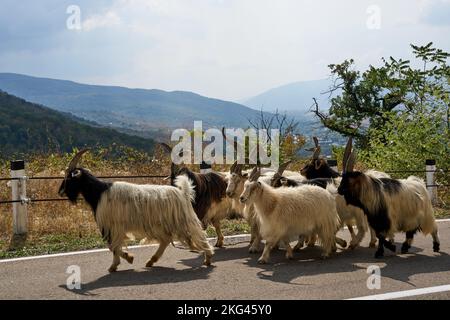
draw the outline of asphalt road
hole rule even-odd
[[[320,248],[306,248],[295,254],[294,260],[286,261],[283,251],[273,251],[271,258],[271,264],[261,265],[257,263],[258,255],[250,255],[247,251],[248,244],[244,243],[230,245],[223,249],[216,250],[212,267],[201,266],[202,259],[200,255],[186,250],[170,247],[159,262],[151,269],[144,268],[145,262],[155,251],[156,247],[137,248],[129,250],[135,254],[135,260],[132,266],[123,261],[117,273],[109,274],[107,270],[113,258],[109,252],[97,252],[24,260],[0,261],[0,299],[269,299],[345,299],[400,292],[401,298],[410,299],[450,299],[450,289],[432,293],[424,293],[408,297],[401,294],[410,290],[446,285],[450,285],[450,221],[438,222],[441,241],[441,253],[433,253],[431,236],[425,237],[421,235],[416,236],[410,255],[395,255],[387,251],[385,259],[379,260],[374,258],[374,249],[367,248],[368,238],[364,239],[363,247],[353,250],[343,250],[325,260],[320,259]],[[68,276],[66,269],[73,264],[80,267],[81,289],[68,290],[66,283]],[[367,267],[371,265],[379,266],[381,272],[380,289],[368,290],[367,285],[368,274]],[[405,236],[398,234],[396,238],[398,251]],[[344,238],[349,239],[347,229],[340,232]]]

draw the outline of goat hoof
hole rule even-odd
[[[406,243],[404,243],[401,248],[401,253],[404,254],[408,253],[409,248],[410,250],[410,245],[409,245]]]
[[[391,251],[395,253],[396,251],[396,246],[393,244],[389,242],[388,241],[386,247]]]
[[[375,258],[378,259],[383,258],[384,257],[384,253],[379,251],[378,250],[375,254]]]
[[[293,255],[291,254],[286,254],[286,259],[291,260],[293,259]]]
[[[261,251],[257,248],[250,248],[249,251],[249,253],[253,254],[258,253]]]
[[[215,245],[215,247],[219,248],[223,248],[224,246],[223,242],[217,242]]]
[[[146,267],[149,268],[151,268],[154,264],[156,261],[156,260],[152,258],[146,263]]]
[[[108,270],[109,273],[113,273],[117,271],[117,266],[111,266]]]
[[[439,252],[440,250],[440,243],[436,242],[433,242],[433,251],[435,252]]]
[[[258,260],[258,264],[267,264],[267,261],[265,259],[261,258],[259,259]]]
[[[359,245],[359,243],[355,242],[351,242],[349,246],[349,249],[353,250],[357,248]]]
[[[203,264],[204,265],[209,267],[210,265],[211,267],[211,261],[209,260],[205,260]]]
[[[376,242],[370,242],[369,244],[369,248],[375,248],[376,246]]]
[[[346,248],[347,246],[348,245],[346,241],[344,240],[341,244],[342,249],[343,248]]]
[[[134,260],[134,256],[133,255],[128,253],[126,259],[126,260],[129,264],[133,264]]]

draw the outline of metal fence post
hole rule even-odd
[[[11,161],[11,178],[19,178],[11,181],[12,195],[12,200],[15,201],[22,201],[18,203],[13,203],[13,236],[22,236],[26,235],[28,231],[27,224],[27,213],[26,180],[25,163],[22,159],[18,161]]]
[[[426,183],[428,192],[432,201],[433,205],[436,205],[438,201],[437,200],[437,191],[435,175],[436,169],[436,161],[432,159],[427,159],[426,162]]]
[[[337,173],[338,171],[337,160],[333,159],[329,160],[327,160],[328,164],[331,168],[332,169],[336,171]]]

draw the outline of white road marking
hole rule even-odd
[[[39,259],[51,258],[62,257],[66,256],[87,254],[96,253],[107,252],[110,250],[105,248],[106,249],[96,249],[90,250],[69,252],[63,253],[44,255],[16,258],[0,260],[0,264],[3,263],[23,261]],[[245,241],[250,241],[250,234],[239,234],[241,235],[225,236],[225,243],[230,243],[234,244],[238,242]],[[129,249],[135,249],[151,247],[158,246],[158,244],[150,244],[146,245],[136,245],[126,247]],[[208,238],[208,241],[214,241],[218,238]]]
[[[439,286],[425,288],[393,292],[383,294],[373,295],[355,298],[347,299],[348,300],[384,300],[397,299],[401,298],[417,296],[450,291],[450,285],[443,285]]]

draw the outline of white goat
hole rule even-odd
[[[308,235],[317,234],[324,250],[323,256],[327,257],[335,247],[335,236],[339,223],[339,218],[337,214],[334,197],[325,189],[315,186],[306,185],[296,188],[282,188],[276,189],[258,180],[260,173],[259,168],[254,168],[248,180],[244,185],[244,189],[239,200],[246,205],[253,205],[260,224],[260,233],[266,241],[265,247],[262,255],[258,261],[262,263],[267,263],[272,248],[280,241],[284,242],[287,251],[285,256],[289,259],[293,257],[293,252],[289,242],[300,235]]]

